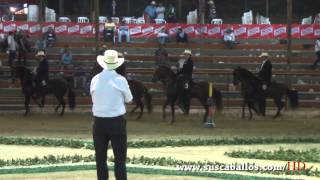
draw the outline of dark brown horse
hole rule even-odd
[[[35,87],[34,84],[35,84],[33,75],[31,71],[27,68],[23,66],[16,66],[15,69],[15,73],[16,77],[20,79],[21,86],[25,99],[24,106],[25,104],[25,111],[24,115],[26,116],[30,111],[29,105],[30,103],[30,98],[34,98],[33,99],[40,107],[44,107],[44,100],[45,96],[49,94],[53,94],[56,98],[58,100],[58,104],[55,109],[55,112],[58,112],[59,109],[62,105],[62,109],[59,116],[63,116],[65,108],[65,103],[66,105],[64,98],[65,94],[68,93],[68,100],[70,109],[74,109],[75,105],[75,94],[72,89],[71,84],[69,83],[64,79],[53,79],[48,81],[48,85],[43,89],[41,90]],[[41,104],[37,101],[40,96],[41,100]]]
[[[164,66],[159,66],[155,71],[153,75],[152,81],[154,82],[161,81],[164,86],[166,96],[166,100],[163,106],[163,118],[165,118],[165,112],[166,106],[170,104],[172,117],[171,124],[175,121],[175,105],[179,97],[179,94],[183,94],[183,88],[178,88],[184,86],[183,81],[179,80],[176,74],[168,67]],[[207,119],[208,113],[209,108],[207,102],[209,94],[208,91],[209,87],[209,83],[203,81],[201,82],[191,82],[191,98],[197,98],[200,102],[204,108],[206,112],[203,118],[203,123]],[[222,109],[222,97],[220,91],[213,87],[213,97],[218,111]],[[184,112],[188,114],[190,106],[190,99],[186,101],[181,101],[181,107]]]

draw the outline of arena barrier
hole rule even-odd
[[[164,28],[167,30],[170,36],[174,36],[178,28],[182,28],[191,38],[222,38],[225,30],[231,27],[234,31],[237,39],[285,39],[287,36],[287,29],[286,24],[274,24],[270,25],[264,24],[260,25],[256,24],[251,25],[233,24],[224,24],[220,25],[210,24],[173,24],[129,24],[130,34],[132,38],[144,38],[155,37],[160,30]],[[16,22],[13,21],[9,22],[0,22],[0,33],[6,33],[20,29],[26,31],[31,35],[38,35],[41,33],[46,32],[49,27],[53,27],[57,35],[70,35],[88,37],[94,37],[95,31],[95,27],[94,23],[75,23],[51,22],[41,24],[36,22]],[[294,24],[292,27],[292,38],[297,39],[314,39],[320,37],[320,24],[303,25],[299,24]],[[104,30],[104,25],[100,23],[100,34]]]

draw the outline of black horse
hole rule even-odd
[[[243,68],[239,67],[233,71],[233,82],[236,86],[240,81],[241,85],[241,94],[243,98],[242,111],[242,118],[246,117],[244,110],[247,103],[250,115],[250,119],[252,118],[252,114],[251,109],[253,109],[256,113],[264,116],[266,107],[266,98],[269,97],[273,99],[277,107],[277,112],[273,118],[279,117],[281,111],[285,104],[282,100],[284,96],[288,96],[290,107],[292,108],[296,108],[298,104],[298,94],[296,90],[290,90],[286,85],[279,83],[275,82],[271,82],[270,86],[265,90],[262,89],[263,84],[259,78],[249,71]]]
[[[177,75],[168,67],[164,66],[159,66],[155,71],[153,75],[152,81],[154,82],[161,81],[164,86],[166,96],[166,100],[162,108],[163,112],[163,118],[167,117],[165,111],[167,105],[170,104],[172,117],[171,124],[175,121],[175,105],[179,95],[183,93],[183,88],[178,88],[185,85],[179,83],[184,83],[183,80],[178,79]],[[206,111],[204,116],[203,121],[205,121],[208,115],[208,106],[207,102],[208,98],[208,92],[209,82],[198,82],[200,83],[190,82],[191,94],[191,98],[197,98],[205,109]],[[213,96],[216,102],[217,109],[220,110],[222,109],[222,97],[220,91],[214,88],[213,89]],[[190,101],[181,101],[182,109],[187,115],[190,107]]]
[[[63,116],[65,108],[65,103],[66,105],[64,98],[65,95],[68,91],[68,100],[70,109],[74,109],[75,105],[75,94],[73,90],[72,89],[72,85],[69,83],[64,79],[53,79],[48,81],[48,85],[44,88],[41,91],[40,89],[35,87],[34,76],[32,72],[27,68],[23,66],[17,66],[16,65],[15,70],[16,77],[20,79],[21,86],[25,99],[24,106],[25,104],[25,111],[24,115],[26,116],[30,111],[29,105],[30,103],[30,98],[32,98],[40,107],[44,107],[44,104],[45,96],[49,94],[53,94],[56,98],[58,100],[58,104],[55,109],[55,112],[59,112],[58,111],[61,105],[62,109],[59,116]],[[41,104],[37,101],[40,96],[41,100]]]
[[[136,106],[132,109],[130,113],[133,114],[139,107],[140,109],[140,111],[138,116],[137,119],[140,119],[142,116],[144,111],[145,103],[147,107],[149,113],[152,112],[152,106],[151,101],[152,103],[152,97],[148,90],[142,83],[142,82],[135,80],[127,80],[129,85],[129,87],[133,97],[133,100],[132,100],[135,104]],[[126,63],[123,63],[121,66],[116,69],[116,72],[121,75],[125,77],[126,77]],[[96,63],[92,70],[92,76],[93,76],[101,72],[103,69]]]
[[[265,115],[266,98],[262,89],[262,82],[248,70],[238,67],[233,72],[233,83],[234,85],[238,85],[239,81],[241,84],[241,88],[240,92],[242,97],[243,97],[242,110],[242,117],[244,120],[245,116],[245,108],[247,104],[250,116],[249,119],[252,119],[252,109],[259,115]]]

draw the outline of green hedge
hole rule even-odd
[[[0,167],[19,166],[45,165],[53,165],[69,163],[90,162],[94,162],[96,158],[92,155],[86,156],[77,155],[71,156],[56,156],[50,155],[42,158],[35,157],[35,158],[20,159],[12,160],[0,160]],[[168,158],[162,157],[152,158],[141,156],[139,157],[127,158],[127,164],[134,164],[152,166],[154,166],[177,167],[181,165],[195,165],[199,166],[204,165],[225,165],[227,164],[216,162],[205,161],[203,162],[199,161],[197,162],[193,161],[189,161],[177,160],[170,157]],[[293,175],[298,173],[293,172],[289,172],[285,171],[247,171],[249,172],[256,173],[275,174],[279,175],[284,174],[289,174]],[[320,177],[320,174],[317,169],[314,172],[311,168],[299,173],[306,175],[311,176],[316,176]],[[108,158],[108,162],[114,162],[114,158],[112,157]],[[195,172],[193,171],[180,171],[183,172]],[[8,171],[3,171],[6,172]]]
[[[222,145],[240,145],[263,144],[290,143],[320,143],[320,138],[231,138],[227,139],[198,139],[178,140],[174,140],[168,139],[156,141],[128,141],[128,148],[146,148],[163,147],[170,146],[174,147],[191,146],[199,146]],[[76,140],[58,139],[39,138],[35,139],[29,138],[5,137],[0,137],[0,144],[15,145],[31,145],[53,147],[59,147],[79,148],[94,149],[92,142]]]
[[[253,151],[238,151],[226,152],[225,155],[236,158],[240,158],[259,159],[278,160],[291,161],[312,162],[320,162],[320,149],[315,149],[315,148],[308,150],[301,151],[297,150],[293,150],[289,149],[290,150],[285,150],[282,148],[279,149],[274,151],[265,151],[261,150]]]

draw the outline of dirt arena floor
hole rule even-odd
[[[136,115],[131,116],[127,116],[128,140],[156,140],[170,138],[170,139],[207,138],[249,137],[303,137],[320,137],[320,110],[315,109],[313,110],[286,111],[278,119],[272,119],[273,111],[268,113],[268,117],[260,117],[256,116],[251,120],[246,119],[244,120],[240,118],[240,110],[225,110],[222,114],[215,116],[215,122],[218,128],[210,129],[203,128],[202,119],[202,114],[195,114],[188,115],[177,114],[176,121],[173,125],[169,125],[170,119],[169,112],[166,120],[162,119],[161,113],[155,113],[149,114],[145,113],[143,118],[139,120],[135,119]],[[60,117],[50,111],[48,112],[34,113],[24,118],[21,114],[0,114],[0,136],[12,136],[35,137],[86,139],[91,141],[92,119],[90,113],[66,113],[64,117]]]

